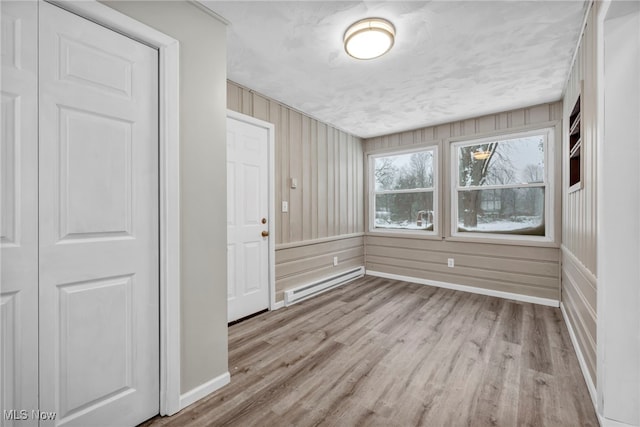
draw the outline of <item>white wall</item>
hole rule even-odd
[[[632,425],[640,425],[640,170],[640,4],[636,2],[612,2],[604,28],[604,124],[600,151],[599,226],[598,241],[599,307],[599,369],[598,376],[601,408],[603,417]]]
[[[226,190],[226,26],[191,3],[180,1],[110,1],[107,5],[178,40],[180,44],[180,66],[181,226],[181,392],[185,393],[228,371],[227,339]]]

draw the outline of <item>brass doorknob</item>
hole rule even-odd
[[[267,237],[269,236],[269,232],[267,231],[262,231],[261,235],[263,236],[261,237]]]

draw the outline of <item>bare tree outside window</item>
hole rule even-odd
[[[457,216],[458,231],[464,232],[533,235],[545,236],[544,205],[546,184],[545,177],[544,135],[535,135],[521,138],[503,139],[476,144],[457,144],[455,151],[457,160],[458,178],[456,191],[458,211]]]
[[[396,229],[434,231],[434,149],[428,149],[414,152],[381,156],[376,156],[373,160],[373,177],[375,181],[374,204],[375,217],[373,222],[376,229]]]

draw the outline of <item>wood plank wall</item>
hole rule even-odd
[[[582,127],[583,187],[578,191],[568,193],[568,179],[566,175],[563,185],[562,296],[563,303],[588,367],[593,383],[596,384],[596,337],[597,311],[596,300],[597,294],[596,245],[597,241],[596,222],[597,195],[596,191],[597,133],[597,123],[596,76],[597,72],[596,53],[596,21],[598,2],[595,2],[587,18],[587,22],[565,92],[564,103],[564,134],[568,133],[568,117],[582,87]],[[568,155],[565,146],[563,170],[568,171]]]
[[[296,244],[282,245],[276,252],[276,301],[284,300],[284,291],[298,286],[305,283],[310,283],[318,279],[328,277],[364,265],[364,237],[360,234],[343,235],[343,238],[314,240]],[[338,267],[333,266],[333,257],[338,257]]]
[[[556,300],[560,300],[560,252],[558,247],[517,246],[492,243],[483,243],[442,240],[450,234],[442,231],[439,239],[417,239],[368,233],[365,238],[365,267],[369,270],[417,278],[470,286]],[[462,136],[474,137],[496,131],[516,131],[535,124],[546,125],[559,122],[562,117],[562,102],[555,102],[507,112],[389,135],[365,140],[365,155],[370,152],[398,147],[405,147],[422,143],[439,144],[441,154],[448,149],[447,141],[451,138]],[[447,205],[448,196],[444,194],[441,215],[448,217],[450,211]],[[440,178],[449,176],[449,168],[442,161]],[[455,258],[455,268],[447,268],[447,258]],[[556,147],[562,143],[562,135],[556,135]],[[559,153],[555,168],[559,169]],[[556,217],[560,222],[559,209]],[[557,206],[560,203],[558,191]],[[444,193],[448,192],[445,184]]]
[[[281,301],[284,290],[346,270],[349,266],[364,265],[362,233],[364,229],[363,198],[363,147],[361,139],[315,119],[233,82],[227,81],[227,108],[275,124],[275,130],[276,272],[276,299]],[[280,209],[282,201],[289,201],[289,213],[282,213]],[[296,178],[298,182],[296,190],[291,188],[290,178]],[[339,266],[333,267],[333,256],[339,256]]]

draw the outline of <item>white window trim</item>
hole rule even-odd
[[[528,242],[555,242],[555,207],[554,203],[555,185],[555,127],[545,127],[526,131],[504,133],[476,139],[455,141],[450,144],[450,189],[451,209],[450,214],[451,236],[455,238],[462,238],[470,240],[482,240]],[[492,233],[488,232],[482,233],[464,232],[458,231],[458,192],[460,188],[458,184],[458,148],[468,146],[494,142],[498,140],[509,140],[544,134],[544,184],[521,184],[502,186],[478,186],[478,189],[513,188],[540,187],[545,188],[544,195],[545,208],[544,212],[545,228],[545,236],[535,236]]]
[[[429,145],[413,146],[411,148],[386,150],[368,154],[368,196],[369,200],[368,207],[368,232],[378,234],[391,234],[430,237],[439,236],[439,226],[441,213],[439,210],[439,191],[440,187],[438,145],[436,144]],[[433,151],[433,177],[434,181],[432,189],[423,189],[426,191],[433,191],[433,210],[434,214],[433,231],[400,229],[391,229],[375,228],[375,196],[377,192],[375,190],[375,180],[374,175],[376,158],[415,153],[425,151]],[[389,191],[389,193],[415,192],[422,189],[413,189],[409,190],[399,190]]]

